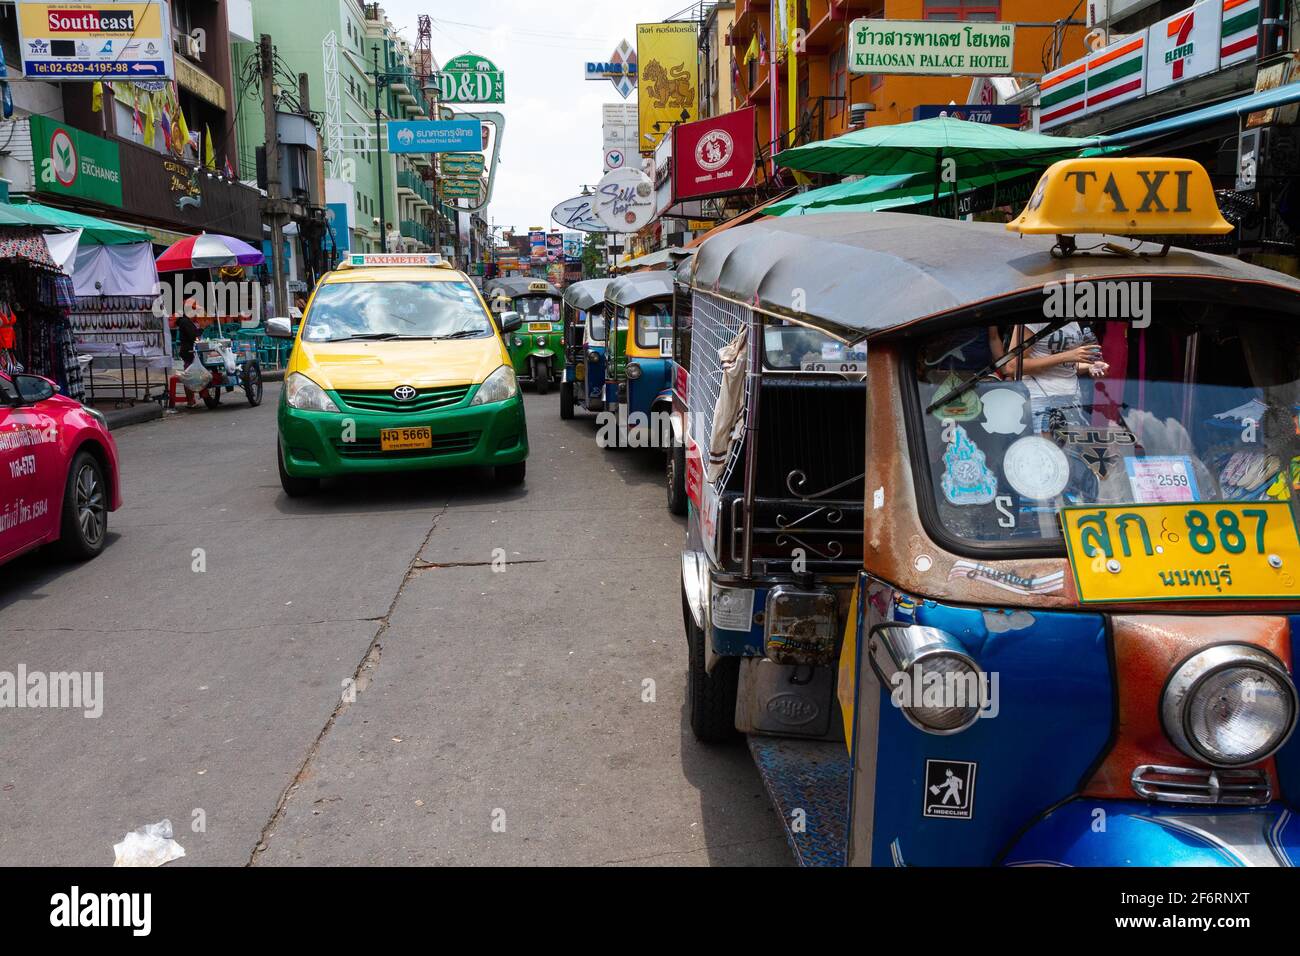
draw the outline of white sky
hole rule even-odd
[[[452,4],[449,0],[380,0],[387,15],[414,48],[417,16],[426,12],[433,18],[432,53],[439,65],[467,51],[489,57],[505,74],[506,101],[503,107],[489,106],[507,116],[492,204],[485,213],[497,225],[522,230],[539,225],[559,229],[548,214],[555,205],[578,194],[584,184],[594,185],[602,177],[602,103],[624,102],[611,83],[584,80],[585,62],[608,60],[621,39],[635,47],[637,23],[660,21],[688,7],[688,0],[571,0],[543,4],[524,0],[476,0]],[[626,102],[635,102],[635,91]]]

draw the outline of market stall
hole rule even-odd
[[[0,368],[9,373],[26,372],[44,376],[56,382],[64,394],[80,401],[85,397],[82,372],[74,342],[70,317],[75,301],[75,291],[71,279],[59,267],[40,228],[5,210],[0,217]]]

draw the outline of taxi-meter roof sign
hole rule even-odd
[[[1208,174],[1200,164],[1190,160],[1174,158],[1125,158],[1121,159],[1072,159],[1056,163],[1044,173],[1022,214],[1007,225],[1007,230],[1027,234],[1054,234],[1171,235],[1226,234],[1234,229],[1221,215]]]

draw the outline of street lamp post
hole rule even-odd
[[[381,251],[388,252],[385,207],[385,192],[383,168],[383,148],[381,122],[382,118],[381,101],[381,89],[387,85],[388,74],[379,70],[379,44],[374,44],[373,55],[375,87],[375,109],[376,149],[379,191],[379,226]]]

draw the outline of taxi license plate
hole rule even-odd
[[[1287,502],[1252,502],[1143,505],[1065,508],[1061,516],[1080,603],[1300,598],[1300,533]]]
[[[380,433],[381,450],[385,452],[396,451],[432,449],[432,437],[431,428],[427,427],[406,428],[382,429]]]
[[[535,333],[539,332],[544,333],[548,333],[551,331],[551,327],[550,323],[542,322],[529,323],[529,331]]]

